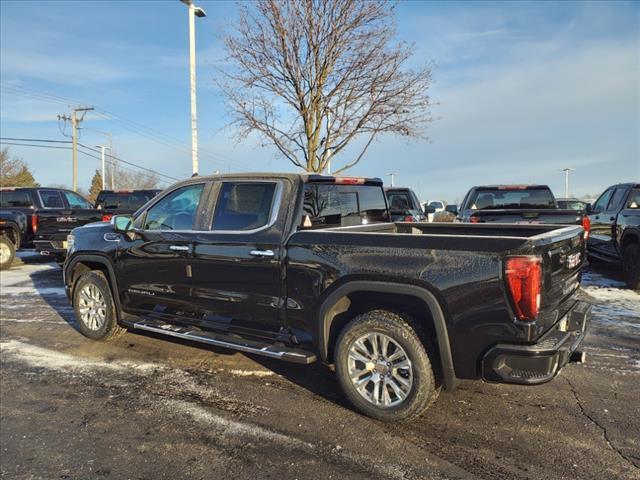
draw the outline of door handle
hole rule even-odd
[[[189,251],[190,249],[190,247],[189,246],[179,245],[170,245],[169,248],[170,250],[175,251]]]
[[[271,250],[252,250],[248,253],[253,256],[260,257],[272,257],[276,254]]]

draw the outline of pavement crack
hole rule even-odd
[[[634,457],[631,457],[625,454],[617,447],[611,441],[608,434],[607,428],[601,424],[598,420],[587,412],[580,399],[576,388],[568,377],[560,375],[567,383],[574,398],[580,410],[581,414],[602,431],[603,437],[609,448],[619,455],[621,458],[635,469],[640,470],[640,466],[636,464],[633,460]]]

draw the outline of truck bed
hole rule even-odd
[[[413,223],[397,222],[334,228],[312,231],[323,235],[332,233],[347,234],[375,233],[390,234],[400,234],[404,236],[415,237],[420,236],[420,246],[427,248],[494,252],[507,251],[528,246],[540,246],[573,238],[583,229],[578,226],[561,226],[549,224],[497,224],[429,223]]]

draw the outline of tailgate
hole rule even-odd
[[[475,211],[472,216],[477,217],[479,222],[496,223],[540,224],[556,224],[577,225],[581,224],[582,214],[573,210],[549,209],[505,209],[497,210],[490,209]]]
[[[534,244],[539,243],[534,248],[536,254],[541,255],[543,262],[543,282],[541,296],[540,313],[537,321],[546,330],[553,325],[565,315],[576,301],[581,277],[581,270],[586,258],[584,230],[570,227],[552,231],[538,237],[547,237],[542,241],[534,240]]]
[[[75,228],[92,222],[101,221],[102,215],[97,210],[89,209],[70,209],[66,210],[60,209],[42,209],[37,212],[38,218],[38,228],[36,238],[39,240],[65,240],[67,235]]]

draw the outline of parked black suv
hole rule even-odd
[[[22,246],[34,246],[36,250],[45,255],[50,255],[61,261],[66,253],[66,237],[74,227],[101,220],[101,216],[88,201],[78,194],[70,190],[55,188],[36,188],[16,187],[16,188],[0,188],[0,208],[20,212],[26,215],[27,227],[22,240]]]
[[[113,215],[126,214],[132,214],[154,197],[162,190],[158,189],[145,189],[143,190],[104,190],[100,191],[96,199],[95,204],[96,209],[101,210],[103,221],[109,221]]]
[[[585,250],[584,231],[580,226],[400,223],[390,223],[381,180],[314,175],[269,173],[195,177],[168,188],[131,217],[116,216],[109,222],[74,229],[69,239],[69,254],[64,266],[64,282],[82,333],[92,339],[110,339],[131,328],[304,364],[318,360],[334,365],[340,385],[353,404],[361,411],[380,420],[403,420],[419,414],[434,401],[441,385],[451,390],[459,378],[532,385],[550,381],[568,361],[582,359],[579,349],[588,325],[590,306],[577,298]]]
[[[605,191],[588,210],[592,231],[588,244],[589,255],[594,258],[621,265],[623,270],[626,282],[629,287],[636,290],[640,290],[640,183],[626,183],[612,186]]]

